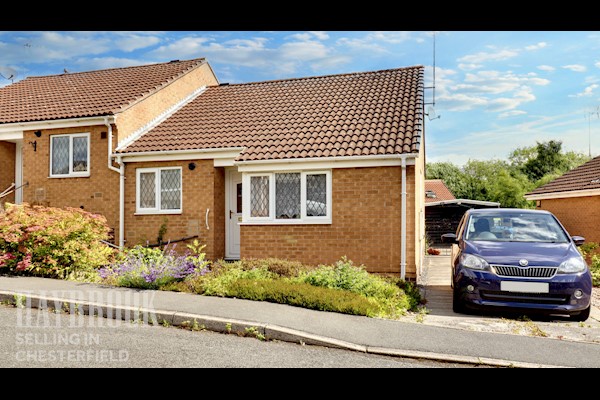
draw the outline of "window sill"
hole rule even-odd
[[[179,210],[176,210],[172,211],[138,211],[134,213],[134,216],[155,215],[181,215],[183,211]]]
[[[89,172],[88,174],[76,175],[54,175],[48,176],[49,179],[53,179],[72,178],[89,178],[90,176]]]
[[[332,225],[332,219],[322,219],[320,220],[279,220],[257,221],[248,221],[239,223],[239,225]]]

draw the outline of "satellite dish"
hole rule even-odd
[[[433,120],[441,118],[441,114],[440,116],[437,116],[436,112],[432,104],[427,108],[427,112],[426,114],[431,122],[431,120]]]
[[[14,68],[6,66],[0,66],[0,76],[8,80],[14,81],[15,78],[17,74],[17,72]]]

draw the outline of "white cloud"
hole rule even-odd
[[[272,45],[268,39],[259,37],[240,39],[234,39],[223,42],[218,42],[212,37],[200,37],[192,36],[183,38],[167,45],[163,45],[148,53],[151,57],[163,59],[179,59],[206,56],[209,62],[231,64],[237,68],[246,67],[262,69],[265,75],[271,76],[275,75],[282,76],[293,74],[304,64],[308,63],[315,72],[323,70],[328,72],[337,66],[350,62],[352,57],[337,53],[333,47],[328,46],[314,38],[319,36],[323,38],[325,34],[307,32],[290,35],[287,41],[279,45]]]
[[[311,61],[317,59],[322,59],[328,55],[329,50],[326,46],[319,42],[313,41],[306,41],[302,42],[292,42],[284,43],[279,49],[283,58],[301,61]]]
[[[472,96],[461,93],[456,93],[454,94],[442,94],[436,97],[436,101],[440,104],[440,108],[445,110],[452,111],[468,111],[480,106],[484,106],[488,104],[488,100],[484,98],[477,96]]]
[[[545,42],[540,42],[534,45],[530,45],[525,47],[525,50],[531,51],[536,50],[543,48],[547,46],[547,43]]]
[[[458,68],[465,71],[469,71],[481,68],[484,66],[481,64],[475,64],[471,63],[467,64],[463,63],[459,63],[458,66]]]
[[[527,114],[527,112],[520,110],[509,110],[511,111],[504,112],[499,115],[499,118],[505,118],[517,116]]]
[[[160,38],[155,36],[130,35],[114,41],[118,48],[124,51],[129,52],[140,49],[149,47],[157,44],[160,42]]]
[[[442,78],[436,81],[436,101],[440,103],[439,110],[458,111],[467,111],[479,108],[491,112],[504,113],[501,118],[517,115],[519,113],[506,113],[514,110],[524,103],[532,102],[536,99],[532,88],[536,86],[545,86],[551,82],[547,79],[540,78],[534,73],[517,74],[511,71],[503,72],[492,70],[472,72],[465,73],[463,79],[454,71],[450,73],[441,72]]]
[[[547,65],[541,65],[537,66],[538,69],[544,71],[550,72],[555,70],[557,68]]]
[[[569,95],[569,97],[589,97],[593,95],[594,94],[594,90],[600,87],[598,84],[592,84],[588,86],[581,92],[573,95]]]
[[[571,64],[569,65],[565,65],[561,67],[575,72],[584,72],[588,69],[584,66],[579,64]]]
[[[594,64],[597,68],[600,68],[600,61],[599,61]]]
[[[329,35],[324,31],[309,31],[315,38],[321,40],[325,40],[329,39]]]
[[[508,59],[517,56],[519,53],[515,50],[503,49],[505,50],[501,50],[492,52],[481,52],[474,54],[468,55],[458,58],[457,62],[465,63],[469,63],[476,64],[483,63],[489,61],[500,61]]]

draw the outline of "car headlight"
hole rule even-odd
[[[576,273],[586,271],[584,270],[588,267],[582,257],[573,257],[566,260],[559,265],[558,270],[559,273]]]
[[[481,270],[489,269],[489,264],[483,259],[477,256],[472,255],[463,253],[460,257],[460,264],[467,268]]]

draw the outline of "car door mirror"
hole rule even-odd
[[[441,237],[442,243],[448,243],[452,244],[454,243],[458,243],[458,241],[456,235],[457,234],[452,233],[442,234]]]
[[[580,236],[572,236],[572,239],[574,243],[576,246],[580,246],[584,244],[585,240],[585,238]]]

